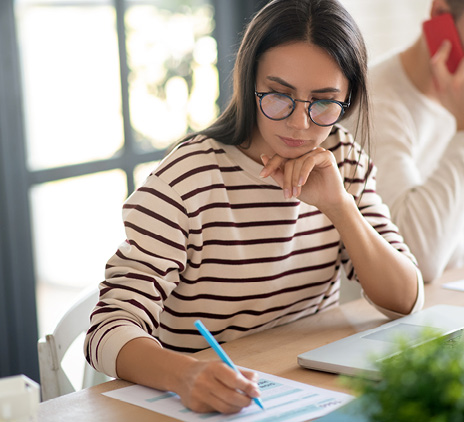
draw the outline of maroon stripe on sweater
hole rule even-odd
[[[295,207],[299,206],[300,202],[275,202],[257,203],[231,204],[227,202],[218,202],[214,203],[211,203],[199,208],[195,211],[188,213],[188,217],[191,218],[195,217],[199,215],[203,212],[216,209],[245,209],[268,208],[273,208],[273,209],[277,207],[282,208]]]
[[[345,177],[344,180],[345,183],[353,184],[357,183],[360,184],[364,184],[365,182],[365,180],[364,179],[354,178]]]
[[[369,193],[370,194],[375,194],[376,192],[376,190],[372,189],[364,189],[363,192],[363,194]]]
[[[140,227],[134,224],[127,221],[124,221],[124,225],[126,228],[130,228],[139,233],[157,240],[160,242],[182,251],[185,251],[185,245],[174,242],[160,235],[158,235]]]
[[[193,156],[200,155],[209,155],[210,153],[219,154],[223,154],[226,152],[222,149],[217,149],[211,148],[207,150],[195,151],[186,154],[178,158],[167,165],[164,166],[155,172],[155,175],[158,176],[162,175],[163,173],[180,162]]]
[[[393,230],[377,230],[379,234],[383,236],[387,234],[396,234],[397,232]]]
[[[250,190],[263,190],[261,189],[268,190],[283,190],[278,186],[277,186],[266,184],[259,184],[253,185],[247,185],[227,186],[225,187],[227,191],[231,191]]]
[[[209,319],[224,320],[232,318],[240,315],[259,316],[265,315],[270,313],[277,312],[287,309],[291,306],[297,305],[305,302],[309,302],[312,298],[306,298],[306,297],[293,303],[276,306],[272,308],[268,308],[263,310],[249,309],[242,309],[236,312],[228,314],[223,315],[218,313],[198,312],[178,312],[171,309],[165,308],[165,312],[179,318],[187,317],[192,318],[201,318]],[[296,312],[303,312],[301,309]],[[290,314],[285,314],[282,316],[286,316]],[[316,297],[320,295],[314,296]]]
[[[175,260],[171,258],[156,254],[142,247],[135,241],[131,239],[129,242],[130,245],[135,247],[142,252],[147,255],[156,258],[161,259],[172,262],[174,264],[174,268],[170,268],[164,272],[159,269],[156,270],[162,275],[165,275],[174,270],[184,271],[185,267],[184,263],[180,261]],[[134,262],[138,262],[140,261],[136,261]],[[145,264],[148,265],[150,264]]]
[[[88,329],[88,333],[91,333],[97,330],[99,330],[103,329],[107,326],[114,323],[115,322],[119,322],[124,321],[128,322],[132,325],[139,327],[139,325],[137,324],[132,320],[125,318],[118,317],[118,318],[113,319],[98,323],[93,325]],[[112,312],[122,311],[118,308],[116,309],[112,309]],[[110,306],[105,303],[104,302],[102,306]]]
[[[126,257],[120,250],[117,250],[116,254],[120,259],[131,262],[135,262],[137,263],[145,266],[153,272],[160,274],[164,276],[169,272],[167,271],[161,271],[156,267],[148,262],[143,261],[130,258]],[[108,266],[107,264],[106,269],[112,268],[115,266]],[[158,258],[165,259],[164,257],[158,256],[156,257]]]
[[[151,322],[154,327],[156,328],[160,327],[158,322],[148,309],[142,304],[136,300],[134,299],[129,299],[127,300],[122,300],[122,302],[128,303],[137,308],[143,311]]]
[[[236,265],[243,265],[259,263],[266,263],[283,261],[289,258],[289,257],[303,254],[316,252],[329,249],[336,247],[338,248],[340,243],[341,242],[337,241],[332,243],[321,245],[315,247],[297,250],[296,250],[284,255],[271,257],[262,257],[246,259],[230,259],[208,258],[202,260],[201,262],[197,263],[190,261],[189,266],[193,268],[199,268],[203,265],[207,264]]]
[[[354,147],[354,145],[352,142],[348,141],[349,142],[340,142],[327,149],[330,151],[333,153],[333,152],[342,147]]]
[[[281,238],[267,238],[257,239],[239,240],[241,241],[229,239],[227,240],[217,239],[213,239],[203,242],[202,245],[197,245],[189,244],[186,249],[198,251],[202,250],[205,246],[218,245],[232,245],[241,246],[263,244],[282,243],[286,243],[291,241],[297,237],[313,235],[327,231],[333,230],[335,228],[332,226],[326,226],[318,229],[297,233],[292,236]]]
[[[364,217],[368,217],[381,218],[383,219],[388,218],[384,215],[379,213],[372,213],[368,212],[366,213],[362,213]]]
[[[195,168],[187,172],[175,179],[168,184],[172,187],[176,186],[179,183],[195,175],[213,170],[218,170],[221,172],[239,172],[244,171],[240,167],[236,166],[230,167],[220,167],[216,164],[210,164],[212,165],[207,165]]]
[[[101,282],[103,283],[101,284],[107,287],[101,289],[101,295],[103,295],[110,291],[120,289],[118,290],[123,290],[132,292],[138,295],[144,296],[146,298],[153,301],[166,300],[167,297],[161,289],[159,285],[155,280],[153,283],[156,288],[162,295],[153,295],[143,291],[131,287],[126,284],[122,284],[112,283],[108,281]],[[136,278],[132,277],[130,273],[126,275],[131,278]],[[148,279],[144,281],[149,281]]]
[[[244,185],[230,186],[226,186],[222,183],[214,184],[195,189],[181,196],[182,200],[186,200],[198,194],[212,190],[217,189],[224,189],[227,191],[254,190],[259,190],[263,189],[270,190],[281,190],[281,188],[273,185]]]
[[[170,197],[163,194],[153,189],[148,187],[143,186],[139,188],[138,187],[137,191],[148,193],[154,196],[175,207],[181,211],[181,212],[186,213],[185,209],[182,205],[175,201]],[[127,204],[126,204],[122,207],[124,208]]]
[[[220,184],[214,184],[195,189],[181,196],[182,200],[186,200],[191,198],[198,194],[212,190],[219,189],[224,189],[225,187],[226,186],[222,183],[218,183]]]
[[[262,221],[264,220],[236,223],[232,221],[215,221],[204,224],[200,229],[191,229],[188,234],[201,234],[203,230],[212,228],[221,227],[229,227],[242,228],[257,227],[274,226],[291,225],[295,224],[297,220],[310,217],[315,214],[320,214],[321,212],[313,213],[304,214],[297,219],[285,220],[274,220]],[[326,229],[332,229],[334,225],[329,225],[331,226],[326,226]]]
[[[291,225],[295,224],[296,220],[287,220],[253,221],[237,223],[230,221],[218,221],[210,222],[205,224],[199,229],[191,229],[188,234],[201,234],[204,230],[212,228],[223,227],[247,228],[254,227],[277,226],[287,225]]]
[[[207,282],[222,283],[233,283],[237,284],[246,283],[255,283],[269,281],[278,279],[284,277],[307,272],[315,271],[327,268],[332,266],[335,264],[335,260],[330,262],[324,263],[316,265],[308,266],[300,268],[296,268],[276,274],[272,276],[260,277],[247,277],[246,279],[228,278],[224,276],[218,277],[207,276],[198,278],[194,280],[187,280],[181,273],[181,280],[187,284],[194,284]]]
[[[355,160],[345,159],[344,161],[337,163],[338,167],[341,168],[348,165],[351,166],[357,166],[361,168],[363,167],[363,164],[361,163],[357,163],[359,162]]]
[[[186,296],[181,294],[175,290],[172,293],[173,296],[179,299],[187,301],[193,301],[201,299],[230,302],[239,302],[273,297],[288,293],[292,293],[302,291],[311,288],[324,285],[331,282],[331,278],[324,281],[308,283],[300,286],[295,286],[284,288],[270,292],[251,295],[234,297],[229,295],[223,296],[215,294],[199,294],[192,296]],[[319,294],[306,298],[307,299],[312,299],[321,295]]]
[[[184,235],[186,238],[188,235],[183,229],[180,225],[179,225],[159,214],[154,212],[149,209],[138,204],[137,205],[131,204],[127,204],[122,207],[125,209],[133,209],[138,211],[143,214],[155,219],[175,229],[181,231]]]

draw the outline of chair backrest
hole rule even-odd
[[[86,290],[63,316],[52,333],[45,336],[38,341],[38,349],[40,378],[42,401],[48,400],[66,394],[76,391],[76,390],[62,366],[63,359],[67,351],[77,338],[89,328],[89,317],[91,312],[98,300],[98,287]],[[94,370],[86,361],[84,357],[82,343],[80,356],[82,357],[84,372],[82,379],[82,388],[86,388],[110,380],[111,378]]]

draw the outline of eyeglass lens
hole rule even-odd
[[[284,119],[290,115],[294,109],[295,105],[291,97],[285,95],[272,93],[264,95],[260,98],[260,105],[263,112],[268,118],[275,120],[280,120]],[[328,100],[317,100],[311,104],[309,111],[310,116],[313,122],[319,125],[328,126],[336,123],[343,111],[343,107],[336,102]]]

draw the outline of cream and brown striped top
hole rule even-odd
[[[192,324],[197,319],[201,319],[219,341],[223,342],[289,322],[324,310],[336,305],[339,299],[340,271],[342,264],[349,279],[356,281],[356,275],[339,235],[327,217],[316,208],[294,199],[285,200],[281,189],[271,178],[259,179],[262,166],[250,159],[234,146],[221,144],[211,139],[197,138],[175,149],[124,204],[123,215],[127,238],[107,264],[105,281],[100,284],[100,299],[91,317],[91,326],[86,336],[85,351],[88,360],[96,369],[116,377],[115,363],[118,352],[125,343],[136,337],[153,336],[165,348],[182,352],[191,352],[206,348],[207,344]],[[414,260],[389,217],[389,211],[375,192],[375,180],[370,161],[342,128],[337,126],[322,146],[333,152],[348,190],[359,202],[359,209],[372,226],[392,245]]]

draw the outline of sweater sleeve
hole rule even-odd
[[[374,108],[374,119],[376,127],[374,132],[376,146],[375,161],[378,168],[377,183],[378,191],[390,209],[392,217],[416,257],[425,281],[432,281],[442,273],[460,242],[464,228],[464,144],[464,132],[458,132],[448,143],[443,155],[437,158],[436,167],[427,179],[422,180],[415,158],[415,135],[412,122],[403,122],[408,111],[400,109],[405,105],[378,102]]]
[[[179,281],[179,273],[185,266],[187,252],[186,247],[187,229],[188,220],[181,200],[170,187],[152,175],[147,184],[137,190],[125,203],[123,209],[123,218],[127,238],[120,246],[114,256],[109,259],[106,268],[106,280],[100,284],[100,298],[91,316],[91,324],[85,339],[84,352],[88,361],[94,368],[116,378],[116,360],[119,352],[126,343],[138,337],[147,337],[157,341],[153,335],[154,331],[159,327],[159,316],[163,309],[163,304]]]
[[[415,264],[417,276],[418,292],[415,303],[410,313],[414,313],[422,309],[424,302],[424,289],[423,280],[421,272],[417,266],[417,262],[414,256],[405,242],[396,225],[392,222],[388,206],[383,202],[381,197],[376,192],[376,174],[377,170],[365,153],[355,153],[359,160],[355,175],[349,178],[345,174],[345,182],[348,186],[347,189],[355,198],[358,204],[358,208],[363,216],[369,223],[389,244],[411,260]],[[347,252],[343,247],[341,257],[348,279],[357,280],[357,275]],[[398,318],[404,315],[389,310],[381,307],[373,303],[363,291],[362,296],[366,299],[383,314],[392,319]]]

